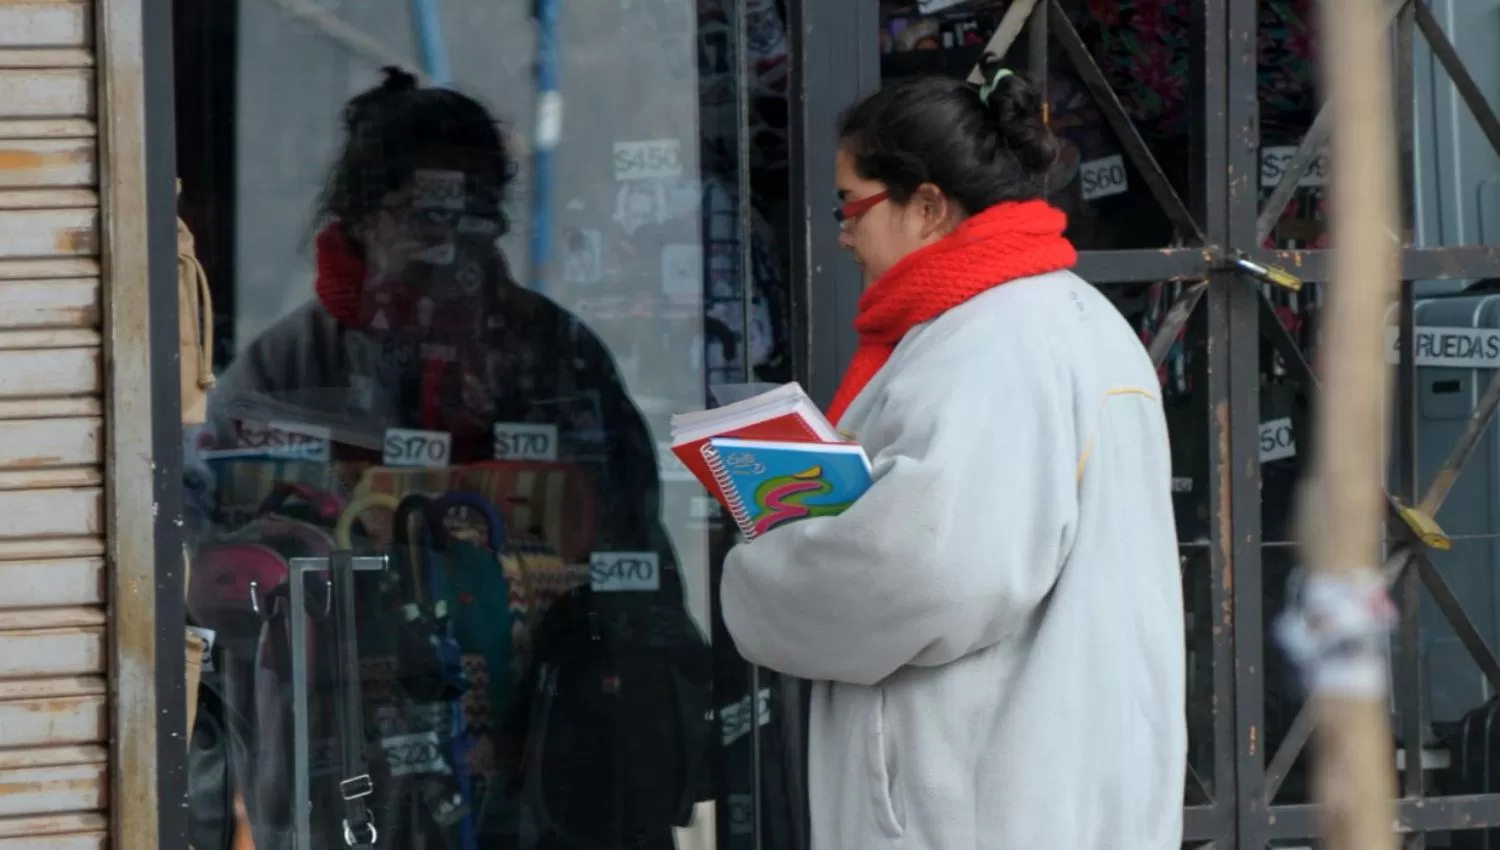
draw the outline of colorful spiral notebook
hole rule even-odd
[[[783,524],[806,518],[838,515],[848,508],[872,485],[871,466],[861,446],[851,443],[812,443],[765,441],[717,437],[707,440],[701,450],[719,497],[747,539],[752,539]]]

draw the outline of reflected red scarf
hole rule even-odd
[[[885,364],[907,332],[980,294],[1010,281],[1069,268],[1077,262],[1076,250],[1062,235],[1067,223],[1065,214],[1041,200],[1000,204],[970,218],[942,240],[907,255],[872,284],[861,297],[854,325],[861,341],[827,414],[836,424],[856,396]]]
[[[337,222],[332,222],[318,233],[315,242],[316,277],[314,285],[315,293],[326,312],[343,327],[382,333],[408,327],[414,322],[412,297],[405,287],[388,281],[383,283],[387,300],[379,307],[366,297],[366,285],[369,275],[366,263],[344,236]],[[455,366],[440,358],[426,357],[422,364],[419,421],[423,428],[454,430],[459,425],[445,417],[441,392],[444,375]],[[478,367],[475,363],[461,362],[456,365],[461,371],[473,373]],[[374,316],[383,312],[384,316],[378,322]]]
[[[365,262],[350,246],[335,221],[318,233],[315,242],[316,277],[315,292],[326,311],[340,324],[347,327],[358,326],[364,284],[367,272]]]

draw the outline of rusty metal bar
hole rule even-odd
[[[1469,72],[1424,0],[1413,0],[1416,26],[1420,29],[1434,55],[1443,66],[1459,94],[1471,111],[1476,121],[1497,154],[1500,154],[1500,120]]]
[[[1446,500],[1466,464],[1493,421],[1497,410],[1500,406],[1500,371],[1490,378],[1484,392],[1469,416],[1463,431],[1445,460],[1431,481],[1418,506],[1420,510],[1430,516],[1435,516]]]
[[[1204,294],[1208,285],[1208,281],[1201,281],[1188,286],[1175,300],[1153,338],[1148,350],[1153,365],[1160,368]]]
[[[1410,557],[1422,582],[1454,630],[1455,635],[1471,656],[1493,690],[1500,691],[1500,661],[1479,631],[1471,622],[1463,610],[1462,604],[1441,574],[1430,561],[1426,552],[1414,546]]]
[[[1267,768],[1263,803],[1270,809],[1282,784],[1289,774],[1297,758],[1309,740],[1312,729],[1312,718],[1309,705],[1304,704],[1294,719],[1293,723],[1277,748]],[[1388,582],[1397,582],[1414,572],[1406,569],[1410,563],[1407,550],[1404,548],[1387,559],[1383,569]]]
[[[1207,805],[1212,805],[1214,800],[1208,786],[1204,781],[1202,777],[1189,761],[1186,766],[1189,793],[1195,791]]]
[[[1332,111],[1325,102],[1319,109],[1312,124],[1304,135],[1292,159],[1286,164],[1281,177],[1257,217],[1255,242],[1259,244],[1269,237],[1308,169],[1315,160],[1326,142],[1331,128]],[[1389,8],[1388,19],[1394,18],[1413,0],[1398,0]]]
[[[1177,227],[1180,236],[1201,243],[1205,241],[1203,232],[1169,181],[1071,22],[1059,0],[1048,0],[1049,23],[1058,44],[1064,51],[1119,140],[1129,158],[1141,173],[1143,179],[1168,218]]]
[[[1043,3],[1034,3],[1028,22],[1028,52],[1029,70],[1032,83],[1037,89],[1042,103],[1044,125],[1051,127],[1049,92],[1049,78],[1048,58],[1050,37],[1049,32],[1047,6]],[[1050,174],[1044,178],[1043,193],[1044,197],[1051,195]]]
[[[1269,808],[1310,737],[1312,731],[1313,719],[1309,704],[1304,704],[1295,717],[1293,723],[1279,745],[1266,769],[1263,796],[1264,804]]]
[[[1466,245],[1434,248],[1406,248],[1401,253],[1400,279],[1423,280],[1449,280],[1500,276],[1500,245]],[[1321,282],[1330,280],[1329,270],[1332,251],[1318,250],[1255,250],[1250,253],[1251,257],[1263,263],[1279,265],[1294,273],[1305,282]]]
[[[1421,655],[1421,579],[1415,570],[1402,570],[1399,580],[1400,654],[1394,671],[1403,745],[1407,754],[1401,780],[1401,793],[1408,798],[1422,798],[1426,793],[1421,754],[1426,726],[1425,673]],[[1408,505],[1417,503],[1420,473],[1417,445],[1418,429],[1417,401],[1418,377],[1415,354],[1415,282],[1409,279],[1401,281],[1399,314],[1397,395],[1394,412],[1397,425],[1397,458],[1400,498]],[[1401,1],[1395,23],[1394,72],[1398,158],[1399,213],[1402,244],[1409,243],[1413,227],[1414,203],[1414,8]],[[1427,850],[1426,835],[1419,833],[1406,837],[1406,850]]]
[[[1294,377],[1304,382],[1304,386],[1311,390],[1320,389],[1321,383],[1297,345],[1280,321],[1266,298],[1257,293],[1262,324],[1271,328],[1266,332],[1278,354],[1282,356],[1286,366],[1293,372]],[[1431,541],[1421,538],[1413,527],[1413,520],[1407,516],[1409,510],[1382,488],[1388,522],[1412,539],[1415,545],[1424,548],[1431,545]]]
[[[1219,841],[1232,830],[1232,824],[1226,824],[1222,813],[1211,806],[1189,806],[1184,808],[1183,842],[1210,841]]]
[[[1308,169],[1320,153],[1328,137],[1331,123],[1331,112],[1325,104],[1319,110],[1312,124],[1303,137],[1292,159],[1286,164],[1280,179],[1260,211],[1256,221],[1255,242],[1260,245],[1270,236]]]
[[[1196,249],[1206,268],[1193,287],[1197,301],[1205,299],[1203,325],[1206,339],[1204,388],[1209,396],[1203,423],[1209,434],[1207,457],[1194,460],[1205,463],[1209,481],[1206,506],[1212,518],[1207,543],[1208,607],[1202,612],[1209,640],[1211,778],[1214,804],[1204,815],[1203,829],[1184,832],[1185,840],[1208,840],[1217,848],[1234,847],[1237,829],[1239,748],[1236,708],[1236,682],[1235,537],[1230,507],[1233,501],[1229,410],[1232,393],[1229,345],[1231,303],[1226,290],[1233,288],[1234,276],[1226,270],[1209,271],[1215,260],[1213,248]],[[1227,123],[1224,107],[1227,97],[1227,2],[1190,3],[1191,92],[1190,163],[1188,174],[1188,198],[1195,221],[1200,222],[1210,245],[1224,244],[1228,238],[1229,213]],[[1184,309],[1184,327],[1194,308]]]
[[[1403,834],[1452,830],[1492,829],[1500,826],[1500,793],[1414,799],[1399,799],[1395,801],[1396,831]],[[1316,837],[1318,833],[1319,806],[1310,804],[1274,806],[1270,811],[1270,839],[1303,839]]]
[[[1190,248],[1134,249],[1095,251],[1080,251],[1078,262],[1074,269],[1077,274],[1094,284],[1126,283],[1163,281],[1178,282],[1202,279],[1211,269],[1212,252],[1202,247]]]
[[[1420,611],[1421,581],[1416,570],[1404,570],[1399,582],[1400,654],[1393,672],[1396,683],[1395,695],[1401,721],[1401,739],[1408,753],[1402,777],[1402,793],[1410,799],[1424,796],[1424,777],[1420,758],[1410,756],[1421,749],[1425,725],[1423,674],[1420,646]],[[1401,285],[1398,345],[1399,351],[1396,404],[1394,411],[1396,423],[1398,492],[1404,504],[1413,504],[1416,498],[1419,474],[1416,440],[1417,434],[1417,373],[1414,354],[1415,334],[1415,283],[1404,280]],[[1405,846],[1410,850],[1425,850],[1425,837],[1417,835],[1407,839]]]

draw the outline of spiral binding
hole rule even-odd
[[[753,525],[749,514],[718,452],[711,443],[704,443],[699,449],[731,515],[747,539],[754,537]]]

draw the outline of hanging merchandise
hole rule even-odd
[[[428,651],[436,658],[445,692],[423,701],[419,712],[428,730],[419,736],[386,734],[381,745],[395,772],[406,769],[428,770],[427,759],[449,769],[424,797],[452,802],[433,823],[445,835],[439,846],[456,844],[457,850],[476,850],[475,807],[470,770],[470,753],[474,745],[462,704],[473,689],[466,673],[459,645],[454,635],[446,585],[439,556],[433,550],[432,501],[423,496],[415,495],[404,498],[397,509],[394,523],[396,564],[393,569],[403,583],[407,622],[422,622]],[[417,520],[417,532],[411,532],[412,519]],[[403,757],[415,753],[419,757],[414,760]]]
[[[681,602],[681,587],[662,580],[661,592],[631,591],[608,569],[592,583],[563,595],[542,617],[537,628],[525,726],[524,798],[543,830],[544,845],[591,848],[673,847],[672,828],[689,824],[695,802],[712,798],[706,789],[707,754],[713,732],[711,693],[712,667],[708,643]],[[633,564],[659,558],[655,553],[630,553]],[[622,560],[596,557],[594,561],[620,566]],[[668,575],[658,561],[657,576]]]
[[[704,183],[703,214],[708,256],[704,298],[706,330],[704,361],[708,368],[707,384],[739,383],[745,380],[745,361],[748,357],[753,380],[778,380],[789,367],[789,306],[785,299],[786,287],[775,247],[775,232],[758,211],[752,210],[749,275],[740,273],[742,258],[738,206],[729,182],[715,179]],[[745,298],[744,286],[747,279],[752,288],[749,300]],[[707,322],[718,322],[719,329]]]
[[[214,310],[211,290],[205,272],[196,255],[193,235],[183,220],[177,219],[179,340],[182,421],[184,425],[200,425],[207,420],[207,396],[215,381],[213,366],[214,338]],[[179,179],[178,192],[180,196],[181,183]]]
[[[340,747],[338,793],[341,802],[341,831],[345,846],[353,850],[374,850],[379,837],[372,805],[376,789],[366,753],[366,740],[361,680],[356,580],[352,563],[335,560],[330,571],[331,581],[328,592],[332,609],[333,655],[336,669],[333,707],[336,717],[333,727]]]
[[[1191,113],[1189,109],[1192,6],[1189,0],[1093,0],[1086,4],[1067,4],[1073,23],[1135,125],[1148,140],[1188,136]],[[1257,48],[1258,96],[1262,119],[1269,122],[1285,121],[1305,127],[1316,107],[1316,39],[1313,30],[1315,0],[1257,0],[1258,38]]]
[[[521,539],[542,542],[569,563],[585,562],[595,542],[597,513],[595,494],[603,485],[581,464],[508,461],[489,461],[461,467],[429,469],[370,467],[354,490],[356,496],[372,493],[386,493],[400,497],[412,493],[472,492],[480,495],[500,510],[504,529]]]
[[[344,507],[342,501],[332,494],[290,482],[276,487],[262,502],[253,520],[239,528],[207,539],[195,552],[187,594],[187,611],[194,621],[216,632],[216,642],[245,657],[251,654],[259,637],[266,595],[289,579],[289,558],[325,556],[335,548],[330,528]]]
[[[1149,349],[1155,341],[1173,306],[1189,284],[1177,282],[1157,282],[1150,285],[1147,291],[1146,303],[1139,315],[1137,330],[1143,345]],[[1166,398],[1189,395],[1193,390],[1191,353],[1187,343],[1188,330],[1186,326],[1178,332],[1177,339],[1172,342],[1166,357],[1158,368],[1158,376]]]
[[[196,698],[197,706],[187,757],[188,793],[186,804],[189,815],[189,846],[197,850],[241,850],[237,842],[239,825],[237,813],[244,810],[232,765],[232,753],[246,749],[253,733],[247,718],[227,699],[222,676],[222,650],[210,649],[210,655],[214,660],[206,666]],[[248,839],[247,823],[244,837]]]
[[[337,609],[329,582],[308,578],[307,632],[291,634],[291,562],[297,558],[324,558],[372,545],[368,537],[355,531],[381,526],[371,509],[391,510],[396,504],[389,497],[359,500],[345,508],[336,496],[304,487],[283,486],[267,500],[263,514],[244,527],[200,546],[193,573],[190,609],[201,611],[228,627],[216,640],[222,647],[215,673],[223,685],[227,710],[246,721],[245,745],[234,753],[234,783],[244,791],[246,815],[260,850],[291,848],[295,831],[291,793],[296,756],[293,717],[304,711],[311,748],[306,751],[315,816],[309,826],[329,840],[342,840],[340,772],[349,770],[341,729],[349,729],[349,688],[359,706],[373,694],[372,717],[396,718],[404,730],[422,732],[413,705],[431,695],[438,674],[433,656],[412,647],[398,619],[404,606],[384,572],[360,575],[358,613],[360,635],[396,636],[398,645],[392,649],[371,641],[358,656],[341,656],[344,647],[359,647],[338,630]],[[396,841],[415,830],[412,800],[427,787],[421,771],[393,771],[387,759],[378,759],[362,772],[374,777],[370,808],[377,813],[376,831]],[[299,640],[307,646],[304,681],[309,699],[300,709],[294,702],[292,644]],[[429,810],[448,802],[427,796]],[[353,676],[347,666],[351,657],[358,662]],[[344,814],[359,824],[358,810]],[[429,772],[447,770],[443,765],[430,765]]]

